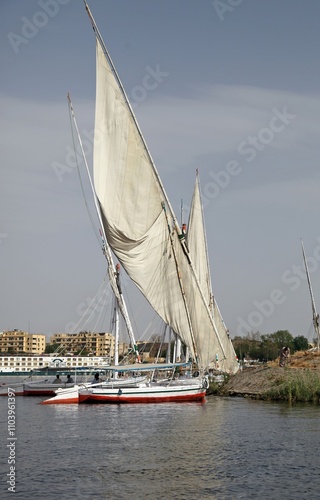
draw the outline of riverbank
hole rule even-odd
[[[242,371],[231,377],[223,384],[218,388],[212,388],[212,392],[220,395],[249,397],[255,399],[296,401],[320,403],[320,353],[316,352],[299,352],[292,356],[288,365],[281,369],[276,362],[270,363],[254,368],[246,368]]]

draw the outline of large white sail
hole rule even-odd
[[[122,87],[104,47],[97,40],[96,55],[97,72],[96,77],[95,141],[94,148],[94,184],[101,209],[106,236],[111,248],[129,275],[161,318],[177,333],[190,350],[190,355],[197,360],[199,368],[203,371],[212,362],[214,354],[218,354],[221,359],[225,357],[224,350],[185,248],[181,242],[181,233],[154,165]]]
[[[187,238],[188,246],[198,277],[201,286],[210,311],[213,312],[212,308],[213,304],[210,271],[205,230],[203,211],[201,198],[198,171],[197,173],[190,210],[188,223]]]
[[[217,361],[219,369],[224,372],[235,374],[239,369],[239,365],[235,351],[233,345],[231,338],[229,337],[229,333],[227,328],[225,324],[215,298],[213,298],[213,315],[216,326],[220,334],[223,344],[226,356],[224,359]]]
[[[203,208],[201,196],[199,177],[197,172],[195,185],[191,205],[188,224],[187,239],[188,246],[198,277],[201,286],[209,308],[211,312],[223,346],[225,354],[225,358],[219,358],[218,352],[215,362],[215,365],[219,370],[230,373],[235,373],[239,367],[233,345],[218,306],[212,292],[212,287],[206,235]]]

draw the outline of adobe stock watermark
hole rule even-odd
[[[81,323],[83,329],[88,321],[92,321],[98,314],[98,321],[102,312],[109,308],[113,303],[115,295],[112,290],[108,277],[108,281],[104,281],[93,299],[88,297],[78,305],[76,312],[80,319],[77,323],[69,321],[65,326],[65,333],[75,333]],[[123,291],[131,280],[125,272],[121,274],[120,281],[120,286]],[[86,317],[85,323],[83,326],[83,322]]]
[[[157,63],[155,69],[155,70],[149,66],[145,67],[146,73],[142,80],[141,84],[133,87],[130,93],[131,100],[130,102],[133,109],[137,107],[139,103],[140,103],[146,100],[149,93],[157,89],[158,86],[162,83],[164,79],[171,75],[170,73],[162,71]]]
[[[15,393],[15,389],[8,387],[8,391],[7,394],[8,398],[7,402],[8,410],[8,426],[7,449],[8,456],[7,461],[9,467],[9,471],[7,474],[7,485],[8,483],[7,491],[15,493],[16,491],[16,444],[17,440],[16,433],[16,408]]]
[[[85,475],[80,474],[77,480],[75,491],[75,497],[78,498],[110,498],[107,493],[110,486],[109,482],[103,471],[102,473],[101,467],[99,463],[93,463],[90,468],[88,468]]]
[[[132,108],[136,108],[141,103],[146,100],[149,93],[157,88],[170,73],[162,71],[161,70],[158,64],[157,64],[154,71],[150,66],[146,66],[146,74],[143,78],[141,84],[133,87],[130,93],[131,101],[130,103]],[[69,174],[75,171],[79,165],[83,162],[83,158],[80,143],[74,148],[69,145],[66,146],[66,156],[64,162],[52,161],[51,166],[59,182],[62,183],[65,174]],[[89,131],[85,129],[81,133],[81,141],[86,158],[92,155],[94,146],[97,146],[104,137],[104,130],[108,128],[107,124],[100,129],[96,128]]]
[[[30,19],[24,16],[21,18],[22,24],[20,31],[20,33],[9,32],[7,35],[9,41],[15,53],[18,54],[20,50],[20,45],[25,46],[38,34],[40,30],[46,27],[51,19],[55,17],[59,12],[61,6],[68,4],[71,0],[39,0],[38,4],[41,10],[37,10]]]
[[[244,0],[213,0],[212,4],[221,22],[225,19],[225,14],[228,13],[233,12],[238,6],[242,4]]]
[[[263,322],[275,312],[276,308],[284,304],[287,299],[287,297],[283,289],[278,288],[272,290],[267,298],[260,301],[255,300],[253,303],[254,308],[245,319],[239,316],[237,319],[237,334],[241,336],[246,334],[249,332],[262,326]],[[298,290],[302,282],[306,282],[307,278],[303,261],[300,265],[293,265],[282,274],[281,279],[282,283],[292,292]],[[312,256],[306,258],[310,274],[314,272],[318,269],[320,261],[320,237],[317,237],[316,240],[318,244],[315,248]]]
[[[0,246],[1,244],[8,236],[8,234],[6,233],[0,233]]]
[[[110,287],[109,287],[102,290],[100,289],[94,298],[87,297],[86,299],[77,306],[76,312],[80,318],[79,323],[73,322],[68,322],[65,326],[65,333],[74,333],[78,329],[80,322],[82,323],[85,319],[84,326],[88,321],[92,321],[96,315],[100,315],[111,303],[113,299],[113,295]]]
[[[268,126],[260,129],[256,135],[249,135],[244,141],[240,142],[236,149],[238,153],[247,163],[251,163],[257,156],[261,152],[274,141],[277,135],[286,129],[296,117],[296,114],[289,113],[285,105],[280,111],[276,108],[271,109],[273,114],[269,121]],[[208,205],[209,201],[217,197],[221,192],[229,186],[233,178],[241,174],[244,168],[239,160],[233,159],[226,164],[224,169],[217,172],[208,172],[213,182],[206,182],[202,192],[203,198],[203,204],[205,208]]]
[[[62,162],[54,161],[50,164],[60,184],[63,180],[65,174],[69,174],[77,170],[78,166],[79,166],[84,162],[81,148],[79,142],[75,148],[69,145],[66,146],[66,156],[63,164]],[[101,133],[98,129],[89,131],[85,129],[82,132],[81,139],[83,150],[86,158],[92,155],[93,151],[93,145],[98,144],[102,137]]]

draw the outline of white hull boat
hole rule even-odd
[[[127,387],[138,387],[138,384],[142,383],[146,381],[146,377],[134,377],[136,378],[124,379],[117,379],[110,381],[106,381],[99,384],[86,383],[72,386],[73,387],[68,387],[58,388],[55,392],[55,396],[48,399],[40,403],[42,404],[79,404],[79,392],[87,389],[91,389],[95,387],[117,389]]]
[[[180,402],[204,401],[208,386],[205,379],[199,378],[182,381],[178,380],[159,382],[140,383],[133,387],[128,386],[124,387],[104,387],[86,388],[79,391],[79,403],[92,404],[97,403],[118,404]]]
[[[49,396],[54,395],[56,390],[60,388],[70,388],[75,385],[71,383],[54,383],[48,380],[42,381],[37,381],[25,383],[23,385],[23,396]]]
[[[187,363],[182,363],[162,364],[157,363],[153,364],[131,365],[120,367],[110,367],[113,371],[120,370],[124,373],[147,372],[149,375],[143,379],[131,377],[132,383],[129,384],[124,381],[117,386],[109,385],[104,385],[93,387],[87,387],[79,390],[79,403],[113,403],[117,404],[132,403],[153,403],[202,401],[205,397],[206,391],[209,385],[207,377],[174,378],[174,373],[176,368],[186,367]]]

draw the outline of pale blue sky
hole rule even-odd
[[[281,329],[308,336],[311,324],[311,308],[306,281],[299,268],[302,264],[300,241],[302,236],[310,263],[315,299],[320,309],[319,145],[320,87],[320,3],[316,0],[199,0],[89,0],[90,7],[131,101],[163,182],[178,216],[182,197],[187,208],[192,193],[195,169],[199,167],[205,206],[214,291],[223,316],[232,336],[245,333],[246,329],[268,333]],[[68,150],[72,145],[66,94],[70,91],[82,135],[93,128],[95,85],[95,40],[82,0],[2,0],[0,5],[1,61],[0,102],[1,185],[0,208],[0,330],[16,328],[49,334],[65,330],[76,324],[103,281],[106,265],[86,213],[77,173],[74,169],[58,177],[55,168],[56,163],[66,164]],[[137,339],[141,338],[151,317],[140,296],[127,285]],[[92,318],[98,329],[109,329],[109,312],[101,325],[95,312]]]

